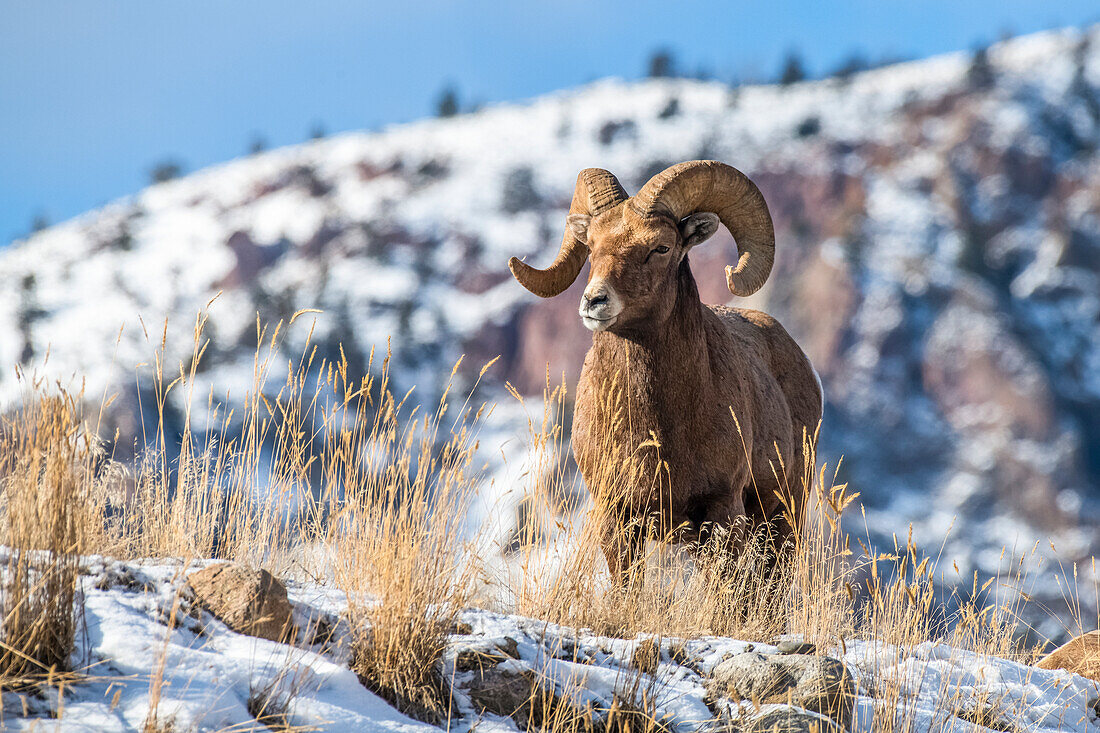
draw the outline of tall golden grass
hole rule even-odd
[[[0,438],[0,474],[5,486],[0,498],[0,514],[5,542],[2,588],[0,592],[3,643],[0,647],[0,687],[19,687],[69,671],[77,620],[74,608],[81,555],[89,550],[94,528],[102,518],[91,499],[93,453],[87,436],[79,430],[77,399],[63,392],[47,398],[31,400],[5,423]]]
[[[836,480],[836,473],[818,462],[815,435],[803,445],[805,472],[790,490],[807,494],[804,528],[786,562],[777,564],[766,534],[747,531],[735,554],[719,538],[690,555],[664,543],[649,543],[644,558],[645,586],[626,593],[609,580],[599,546],[601,514],[589,509],[566,459],[568,390],[550,386],[529,421],[527,441],[532,462],[523,480],[522,519],[507,558],[480,542],[494,527],[471,527],[470,505],[489,484],[477,436],[492,407],[446,391],[431,410],[410,394],[393,393],[389,358],[371,358],[365,375],[350,373],[347,358],[323,359],[309,340],[295,359],[283,362],[287,330],[307,328],[303,314],[269,329],[257,322],[252,386],[236,409],[196,392],[201,362],[209,347],[205,312],[195,320],[193,352],[185,365],[169,366],[164,334],[152,347],[150,387],[158,410],[144,451],[131,463],[104,454],[98,409],[88,409],[83,397],[30,379],[24,406],[7,417],[0,440],[1,518],[5,551],[0,687],[30,684],[67,667],[75,644],[79,557],[90,552],[122,558],[227,558],[289,576],[333,584],[347,593],[353,668],[364,684],[412,716],[446,726],[453,712],[441,662],[459,610],[474,605],[502,609],[608,635],[678,637],[713,634],[757,641],[792,632],[829,649],[856,638],[880,642],[902,654],[930,638],[1000,656],[1032,653],[1020,645],[1019,608],[998,605],[977,580],[966,599],[943,597],[935,560],[921,554],[911,537],[884,552],[863,546],[848,533],[845,517],[858,507],[858,494]],[[889,681],[886,670],[876,684],[884,712],[874,720],[874,730],[908,730],[902,680]],[[638,689],[618,702],[616,730],[662,730],[668,726],[646,710],[653,691]],[[636,451],[661,449],[656,442],[640,446],[608,445],[595,493],[617,490]],[[565,720],[572,714],[533,688],[532,700],[543,699],[538,728],[583,730],[592,720]],[[170,400],[185,406],[182,434],[170,435],[165,414]],[[1019,584],[1027,574],[1022,565],[996,585]],[[944,690],[944,706],[956,705]]]

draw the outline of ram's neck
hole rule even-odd
[[[706,402],[712,390],[710,362],[706,331],[706,308],[700,301],[694,280],[685,264],[679,282],[675,305],[669,318],[662,324],[648,324],[638,329],[616,333],[604,332],[593,334],[593,356],[604,380],[615,380],[625,388],[624,392],[634,427],[644,432],[651,430],[660,432],[669,422],[668,417],[677,416],[672,422],[683,423],[684,418]]]

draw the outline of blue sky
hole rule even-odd
[[[241,155],[256,134],[275,146],[302,141],[317,123],[330,132],[378,127],[431,114],[442,86],[454,83],[464,102],[492,102],[525,98],[606,76],[639,77],[655,48],[669,48],[684,69],[706,68],[718,79],[774,76],[786,52],[797,48],[812,73],[825,72],[856,50],[873,59],[888,56],[921,57],[991,42],[1007,31],[1019,34],[1052,27],[1100,21],[1096,0],[1025,2],[1018,0],[848,0],[793,0],[751,3],[687,0],[656,2],[429,0],[389,3],[316,0],[187,0],[0,0],[0,244],[25,234],[36,212],[55,222],[142,188],[154,163],[171,156],[191,170]]]

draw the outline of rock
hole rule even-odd
[[[774,657],[768,657],[757,652],[746,652],[734,656],[722,662],[715,667],[707,684],[707,691],[710,698],[726,697],[737,700],[748,700],[763,703],[782,696],[798,682],[790,673],[787,666]]]
[[[107,568],[95,583],[95,588],[99,590],[107,590],[114,587],[121,587],[127,591],[138,592],[152,592],[153,586],[144,578],[135,573],[132,568],[121,566]]]
[[[801,655],[805,661],[799,660],[801,672],[792,695],[792,702],[801,707],[828,717],[846,728],[850,725],[855,695],[855,686],[852,677],[843,663],[831,657]]]
[[[533,675],[530,671],[517,672],[513,670],[482,669],[480,674],[475,674],[473,681],[464,688],[478,714],[487,712],[505,717],[528,715],[534,686]],[[523,725],[517,717],[517,724]]]
[[[531,669],[524,667],[517,670],[515,662],[484,670],[465,686],[465,690],[477,713],[488,713],[511,718],[520,730],[594,730],[595,714],[588,706],[580,706],[566,695],[558,695],[552,682],[542,679]]]
[[[816,646],[812,643],[803,641],[787,640],[781,640],[775,645],[779,654],[812,654],[816,652]]]
[[[697,729],[698,733],[744,733],[739,721],[734,721],[723,717],[717,719],[705,722]]]
[[[239,564],[226,562],[209,566],[190,574],[187,581],[199,606],[213,615],[234,631],[275,641],[282,641],[296,633],[292,619],[292,607],[288,600],[285,586],[265,570],[255,570]]]
[[[1100,681],[1100,631],[1093,631],[1078,636],[1047,655],[1034,665],[1040,668],[1052,670],[1057,669],[1063,669],[1087,678]]]
[[[326,650],[330,650],[337,635],[337,629],[340,624],[339,618],[326,614],[308,618],[304,638],[309,645],[319,646]]]
[[[748,700],[757,704],[788,703],[828,717],[846,729],[850,722],[855,694],[853,678],[843,663],[834,658],[801,654],[790,654],[766,656],[757,652],[747,652],[735,656],[716,666],[707,685],[707,697],[713,700],[722,697],[738,700]]]
[[[1018,730],[1010,715],[998,705],[987,700],[979,700],[969,702],[968,707],[959,708],[954,711],[956,717],[972,724],[976,727],[1006,733],[1013,733]]]
[[[845,729],[829,718],[791,705],[779,705],[762,711],[749,720],[743,728],[744,733],[842,733]]]
[[[518,646],[518,642],[513,638],[509,636],[504,636],[503,643],[499,643],[495,646],[508,657],[515,659],[519,659],[520,657]]]

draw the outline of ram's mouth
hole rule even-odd
[[[598,332],[606,330],[612,326],[617,318],[617,316],[613,316],[606,318],[598,318],[581,314],[583,324],[591,331]]]

